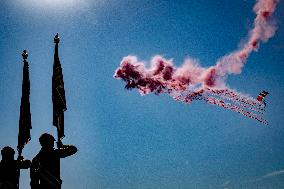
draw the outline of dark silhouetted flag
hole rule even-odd
[[[53,125],[57,127],[58,133],[58,137],[63,139],[64,135],[64,113],[67,109],[66,105],[66,101],[65,94],[63,77],[62,70],[60,62],[58,55],[58,47],[59,39],[57,34],[54,39],[55,45],[54,62],[53,67],[52,86],[52,90],[53,110]]]
[[[23,74],[22,93],[20,111],[19,125],[18,144],[18,150],[20,151],[23,149],[24,145],[28,143],[31,138],[30,135],[30,129],[32,128],[31,123],[30,103],[29,96],[30,98],[30,89],[29,70],[29,66],[27,61],[25,60],[26,58],[24,60]],[[25,54],[27,58],[27,55],[25,51],[24,51],[23,56],[23,58]]]

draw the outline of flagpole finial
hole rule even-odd
[[[27,60],[28,56],[28,54],[26,50],[23,50],[22,56],[25,62]]]
[[[54,43],[57,44],[59,43],[60,39],[58,34],[57,32],[54,38]]]

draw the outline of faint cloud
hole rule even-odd
[[[267,178],[277,176],[283,174],[284,174],[284,169],[281,170],[272,172],[267,174],[261,177],[263,178]]]
[[[225,182],[220,186],[225,187],[227,188],[227,187],[230,183],[229,179],[228,181]]]
[[[276,171],[274,171],[266,174],[262,176],[255,179],[253,179],[247,182],[249,183],[262,181],[262,180],[273,177],[284,174],[284,169]]]

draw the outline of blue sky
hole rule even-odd
[[[189,56],[200,60],[202,66],[214,65],[217,59],[237,48],[251,27],[255,16],[252,9],[255,2],[250,0],[236,1],[214,0],[179,1],[97,0],[76,0],[66,1],[44,0],[40,2],[35,0],[2,0],[0,4],[0,55],[0,148],[10,145],[16,149],[22,78],[22,50],[27,49],[29,53],[31,91],[32,139],[23,151],[25,158],[32,159],[40,149],[38,138],[43,132],[49,132],[56,136],[56,129],[52,125],[51,83],[54,45],[53,38],[56,32],[60,34],[59,54],[63,69],[68,110],[65,115],[66,133],[63,143],[76,145],[80,151],[75,155],[62,160],[62,170],[63,188],[145,189],[220,188],[266,188],[279,189],[284,187],[284,122],[283,118],[284,104],[283,96],[284,86],[283,76],[284,62],[284,2],[280,2],[274,15],[278,28],[275,37],[260,46],[259,51],[250,56],[242,74],[228,76],[227,83],[230,87],[244,93],[254,96],[264,89],[270,92],[265,118],[271,123],[266,126],[238,114],[208,104],[196,102],[191,105],[186,105],[173,101],[169,96],[163,95],[159,96],[151,95],[141,97],[137,91],[125,91],[123,82],[114,79],[113,75],[122,58],[130,54],[148,62],[156,53],[174,59],[175,65],[181,65],[184,59]],[[22,171],[21,189],[29,188],[29,171]]]

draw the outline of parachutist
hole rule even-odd
[[[265,97],[270,93],[266,91],[262,91],[261,94],[260,92],[257,98],[257,102],[258,100],[259,102],[264,104],[264,107],[266,107]]]

